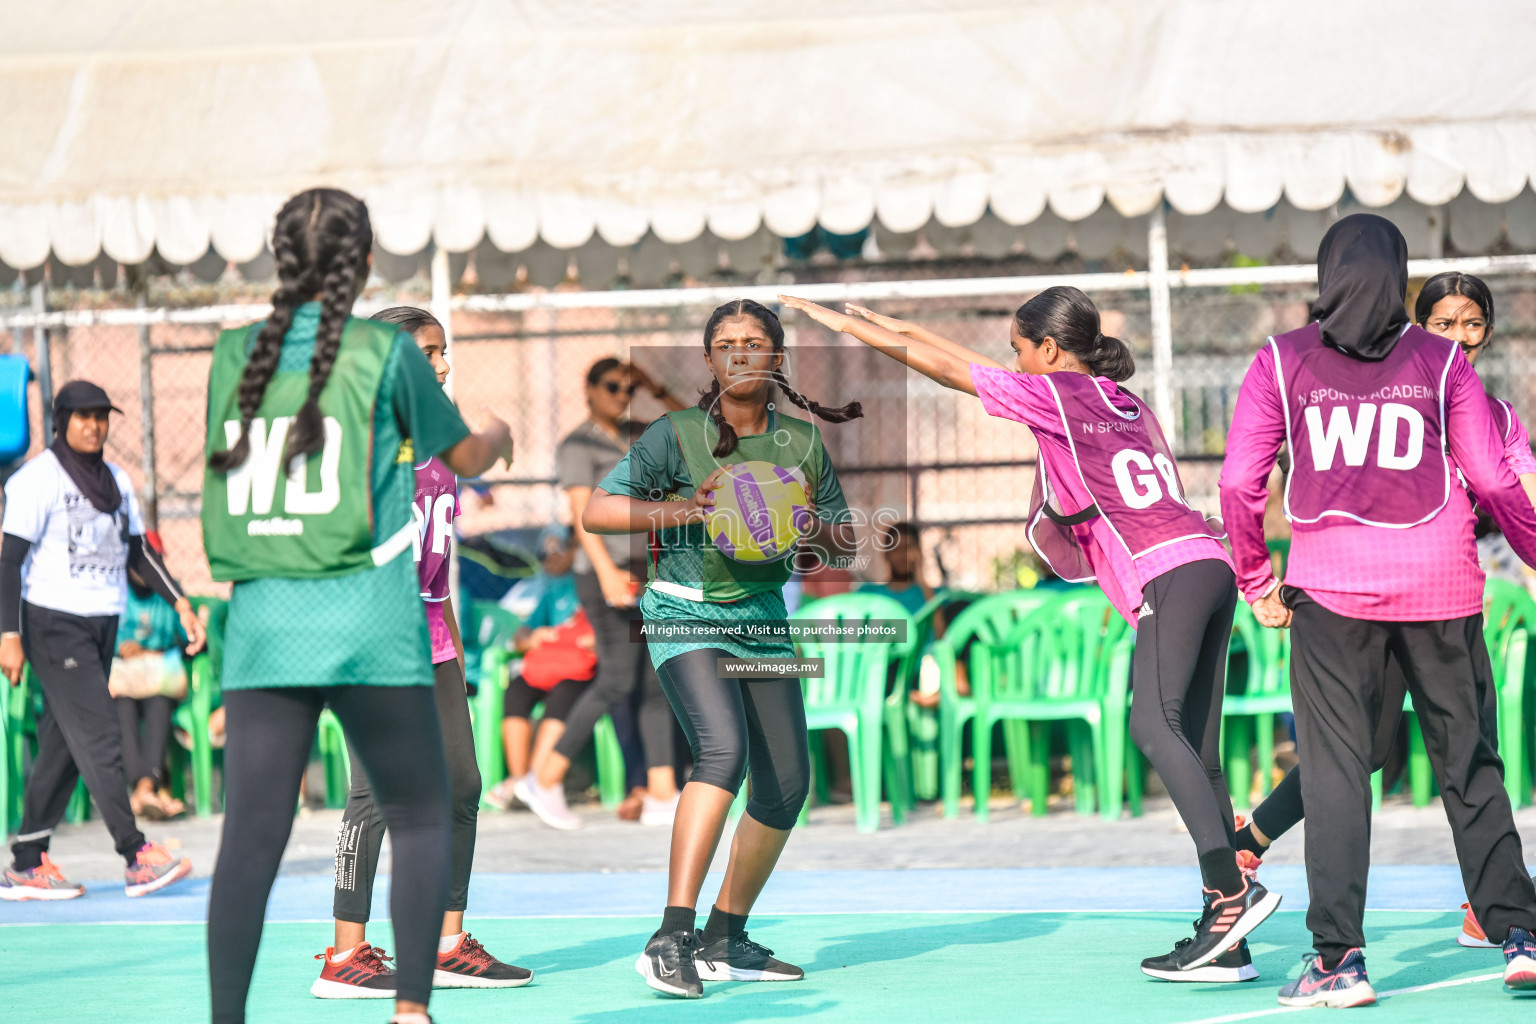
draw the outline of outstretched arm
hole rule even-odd
[[[780,295],[786,306],[799,310],[829,329],[849,334],[880,352],[891,357],[946,387],[976,395],[969,368],[972,360],[922,338],[898,333],[872,322],[847,314],[839,313],[803,299]],[[994,361],[976,356],[990,365],[996,365]]]
[[[1009,368],[986,355],[967,348],[917,324],[878,314],[865,307],[850,303],[844,307],[847,312],[885,329],[908,338],[924,342],[969,362],[1005,370]]]

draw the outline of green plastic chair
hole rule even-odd
[[[1021,589],[983,597],[973,603],[947,625],[944,636],[935,641],[931,652],[939,670],[939,758],[940,792],[944,818],[958,818],[963,769],[961,755],[964,727],[975,716],[974,678],[972,696],[959,694],[956,667],[959,656],[970,640],[982,645],[1002,640],[1022,618],[1063,592],[1059,590]],[[990,794],[989,790],[975,794],[978,805],[986,801]],[[969,665],[974,676],[978,658],[973,650]]]
[[[907,622],[906,640],[899,642],[835,642],[808,640],[798,643],[801,658],[824,658],[825,670],[823,677],[802,679],[808,730],[838,729],[847,736],[857,829],[867,834],[878,830],[883,764],[892,798],[893,818],[899,822],[905,817],[905,794],[910,793],[904,705],[886,701],[886,686],[892,666],[899,664],[915,643],[916,631],[905,609],[896,600],[880,595],[849,593],[825,598],[797,611],[790,621],[831,620],[846,626],[878,619]]]
[[[1249,810],[1253,766],[1249,759],[1250,748],[1257,747],[1257,764],[1264,769],[1260,790],[1267,796],[1273,786],[1267,766],[1273,764],[1275,715],[1292,711],[1289,670],[1289,630],[1264,628],[1257,620],[1247,602],[1239,601],[1234,614],[1233,641],[1229,651],[1229,671],[1222,709],[1224,750],[1229,789],[1234,809]],[[1246,655],[1246,674],[1240,679],[1231,671],[1232,655],[1240,650]]]
[[[1056,722],[1068,725],[1078,812],[1119,816],[1119,801],[1109,796],[1112,779],[1116,789],[1124,760],[1126,673],[1110,671],[1110,652],[1120,650],[1119,668],[1128,668],[1122,640],[1131,630],[1100,590],[1085,588],[1079,591],[1061,592],[1020,621],[1001,642],[984,644],[978,657],[973,657],[972,687],[977,706],[973,728],[975,775],[972,787],[979,795],[990,786],[991,727],[998,721],[1018,723],[1022,728],[1015,733],[1029,763],[1027,787],[1035,816],[1046,814],[1049,779],[1048,724]],[[977,820],[988,819],[985,802],[977,798]]]
[[[191,597],[190,601],[195,609],[207,608],[207,647],[188,662],[188,692],[182,706],[186,708],[186,729],[192,746],[187,752],[193,779],[193,806],[196,817],[207,817],[213,812],[212,772],[216,754],[209,741],[208,724],[220,687],[229,602],[218,597]]]
[[[333,809],[345,807],[350,787],[351,764],[343,729],[333,712],[328,707],[321,712],[318,722],[317,740],[324,768],[325,788],[325,806]]]
[[[476,681],[477,691],[470,704],[476,759],[482,778],[483,794],[506,777],[500,726],[504,694],[510,681],[510,666],[513,659],[510,644],[520,624],[516,615],[489,601],[465,602],[464,620],[460,625],[465,651],[465,677]],[[492,806],[482,797],[481,808]]]
[[[1536,629],[1536,603],[1525,589],[1507,580],[1491,578],[1486,583],[1484,636],[1489,650],[1498,696],[1497,724],[1499,752],[1505,766],[1505,784],[1512,804],[1516,809],[1532,802],[1532,763],[1536,756],[1536,740],[1533,736],[1531,717],[1536,694],[1536,675],[1525,655],[1531,631]]]
[[[909,695],[918,682],[924,660],[933,637],[934,621],[940,611],[959,600],[969,602],[979,599],[981,595],[960,591],[941,589],[912,616],[917,633],[917,642],[898,668],[896,677],[902,690],[898,700],[905,705],[913,791],[911,801],[938,799],[940,787],[939,723],[937,710],[918,706],[910,702]],[[889,699],[898,699],[894,692]]]

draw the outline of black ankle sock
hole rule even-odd
[[[1236,862],[1234,849],[1228,847],[1222,847],[1200,855],[1199,862],[1203,885],[1208,890],[1213,890],[1227,896],[1235,895],[1243,890],[1244,883]]]
[[[1262,858],[1268,849],[1266,845],[1260,843],[1253,831],[1252,824],[1248,823],[1236,833],[1236,850],[1245,851]]]
[[[722,911],[716,906],[712,906],[703,933],[705,942],[712,942],[724,936],[745,934],[745,927],[748,915],[735,915]]]
[[[671,933],[679,931],[693,931],[696,924],[696,913],[695,908],[668,906],[664,910],[662,923],[658,933]]]

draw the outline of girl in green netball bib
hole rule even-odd
[[[481,433],[470,433],[411,336],[397,327],[348,315],[368,272],[373,237],[365,204],[343,191],[321,188],[295,195],[279,213],[271,241],[280,281],[268,320],[221,333],[214,350],[208,391],[207,458],[202,507],[204,545],[214,579],[232,582],[222,680],[227,719],[225,823],[210,895],[208,939],[213,1022],[242,1022],[268,896],[288,837],[319,714],[327,705],[335,712],[371,783],[393,844],[392,916],[398,952],[396,1022],[424,1024],[450,873],[449,789],[435,702],[428,630],[412,558],[414,470],[401,445],[408,440],[417,456],[438,455],[456,474],[475,477],[512,453],[508,427],[497,418]]]
[[[750,563],[731,560],[714,547],[703,526],[726,468],[743,461],[764,461],[803,473],[816,514],[801,543],[826,562],[853,553],[853,533],[844,496],[815,424],[778,411],[776,393],[831,423],[862,415],[858,403],[828,410],[796,393],[782,372],[784,331],[775,313],[754,301],[739,300],[716,309],[705,326],[705,360],[714,382],[695,408],[673,412],[651,424],[594,492],[581,521],[590,533],[652,533],[651,578],[640,605],[646,623],[686,627],[695,639],[649,641],[651,657],[692,749],[694,767],[675,814],[667,901],[661,924],[636,965],[652,989],[686,998],[702,996],[701,979],[783,981],[803,978],[803,970],[773,958],[770,950],[746,938],[746,917],[776,863],[808,792],[809,770],[805,712],[798,678],[747,679],[720,675],[720,658],[794,658],[788,639],[766,640],[746,627],[786,620],[782,588],[792,572],[790,560]],[[695,932],[696,902],[733,801],[750,765],[752,784],[745,815],[737,826],[724,882],[702,933]]]

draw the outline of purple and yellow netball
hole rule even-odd
[[[715,506],[707,521],[707,530],[712,541],[725,557],[742,562],[772,562],[788,556],[810,523],[811,515],[804,474],[800,469],[787,469],[766,461],[749,461],[730,466],[714,494]]]

